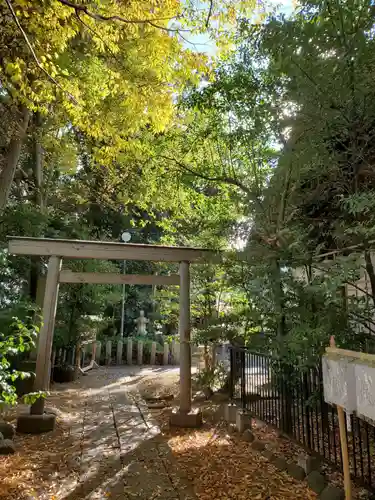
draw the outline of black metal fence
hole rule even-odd
[[[270,356],[243,348],[232,347],[230,351],[230,384],[231,398],[240,400],[243,408],[260,419],[281,430],[309,450],[321,456],[327,461],[340,468],[342,460],[337,410],[323,401],[323,381],[321,367],[302,371],[288,365],[282,365]],[[354,415],[348,415],[346,421],[351,472],[353,477],[366,487],[375,488],[375,427]]]

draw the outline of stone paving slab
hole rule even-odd
[[[68,485],[64,499],[69,500],[133,499],[146,500],[158,499],[169,500],[196,500],[191,484],[183,476],[167,444],[163,439],[157,426],[147,413],[145,406],[128,391],[134,376],[130,376],[126,381],[113,382],[113,369],[101,368],[98,374],[101,381],[100,386],[94,381],[95,373],[91,372],[85,385],[89,386],[91,378],[94,386],[86,390],[81,402],[81,419],[70,431],[80,445],[79,472],[73,484]]]

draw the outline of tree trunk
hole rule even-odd
[[[42,193],[43,183],[43,149],[41,143],[41,131],[42,121],[40,113],[37,112],[34,117],[34,135],[33,139],[34,157],[33,167],[34,181],[35,197],[34,195],[35,204],[43,211],[44,206],[43,191]]]
[[[77,343],[75,347],[75,365],[74,363],[75,378],[78,378],[79,372],[79,370],[81,366],[81,342],[77,340]]]
[[[277,334],[280,341],[286,336],[287,332],[286,324],[285,307],[285,300],[281,274],[281,267],[279,259],[275,259],[274,266],[275,271],[274,274],[274,288],[275,302],[278,315],[278,319]]]
[[[68,333],[68,342],[70,343],[73,337],[73,329],[75,321],[75,314],[77,303],[75,300],[72,306],[69,322]]]
[[[281,427],[284,432],[289,435],[292,433],[292,415],[293,397],[292,388],[290,384],[293,377],[291,366],[285,362],[284,356],[286,353],[285,338],[287,334],[287,329],[285,307],[285,298],[284,289],[282,281],[281,266],[280,261],[277,257],[274,262],[274,285],[275,303],[278,315],[277,334],[279,342],[279,347],[282,360],[280,366],[280,375],[278,386],[278,390],[280,397],[281,419]]]
[[[29,288],[29,295],[30,299],[32,302],[36,302],[37,296],[37,291],[38,283],[40,275],[40,257],[36,256],[31,256],[30,259],[30,265]]]
[[[2,213],[6,206],[17,167],[23,142],[26,134],[29,121],[30,112],[25,106],[20,107],[21,117],[18,125],[18,129],[14,132],[13,136],[10,141],[8,146],[6,160],[3,168],[0,174],[0,213]]]
[[[208,345],[206,342],[204,345],[204,356],[203,354],[204,360],[204,368],[206,371],[209,370],[210,364],[209,354],[208,349]]]
[[[364,254],[365,256],[366,270],[369,276],[371,286],[372,296],[374,304],[375,306],[375,273],[373,264],[371,258],[371,253],[367,250],[365,250]]]
[[[45,204],[43,194],[43,150],[40,139],[41,133],[42,119],[40,113],[36,112],[34,116],[33,138],[32,143],[33,152],[32,156],[33,160],[32,164],[33,176],[33,187],[34,191],[33,196],[35,205],[40,211],[42,214]],[[31,256],[30,278],[29,289],[30,299],[35,302],[36,299],[37,284],[41,271],[41,258],[38,256]]]
[[[217,344],[216,342],[212,342],[211,349],[211,364],[213,368],[215,367],[216,363],[216,350]]]

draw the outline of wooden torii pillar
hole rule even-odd
[[[36,238],[10,237],[9,242],[9,254],[26,255],[49,256],[48,268],[43,306],[43,323],[39,338],[34,391],[48,391],[50,382],[52,346],[58,297],[59,283],[119,284],[123,283],[157,285],[180,285],[180,318],[179,322],[180,344],[180,408],[171,415],[171,425],[186,427],[195,427],[202,424],[202,416],[200,412],[192,409],[191,376],[190,300],[190,263],[212,260],[214,253],[209,250],[181,247],[170,247],[154,245],[126,244],[107,242],[72,240],[60,240]],[[158,262],[179,262],[179,275],[164,276],[160,275],[124,275],[113,273],[77,273],[61,269],[63,258],[154,261]],[[45,412],[45,398],[40,398],[31,406],[29,414],[21,415],[18,419],[17,426],[18,432],[37,433],[53,430],[55,422],[55,415]]]
[[[62,264],[62,258],[52,255],[49,259],[43,307],[42,311],[43,323],[40,332],[36,363],[36,367],[34,387],[34,391],[48,391],[50,383],[51,363],[51,358],[58,297],[59,285],[59,276]],[[30,414],[40,415],[44,415],[44,398],[39,398],[31,407]]]
[[[191,345],[190,330],[191,326],[190,313],[190,264],[187,262],[180,262],[180,282],[179,323],[180,345],[180,413],[189,413],[191,410],[191,398],[192,394],[191,387]]]
[[[179,317],[180,353],[180,406],[178,410],[173,412],[170,418],[170,424],[174,426],[185,427],[199,427],[202,423],[202,412],[198,409],[192,409],[191,358],[191,330],[190,307],[190,263],[186,261],[182,261],[179,268],[180,286]]]

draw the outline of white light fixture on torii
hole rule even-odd
[[[121,236],[122,241],[126,243],[130,241],[131,239],[131,233],[126,231],[122,233]]]
[[[124,337],[125,315],[125,309],[126,287],[126,283],[122,283],[122,295],[121,310],[121,314],[120,333],[121,337]],[[121,240],[125,243],[129,243],[131,240],[132,236],[130,232],[128,231],[124,231],[121,235]],[[123,273],[125,276],[126,270],[126,260],[123,260]]]

